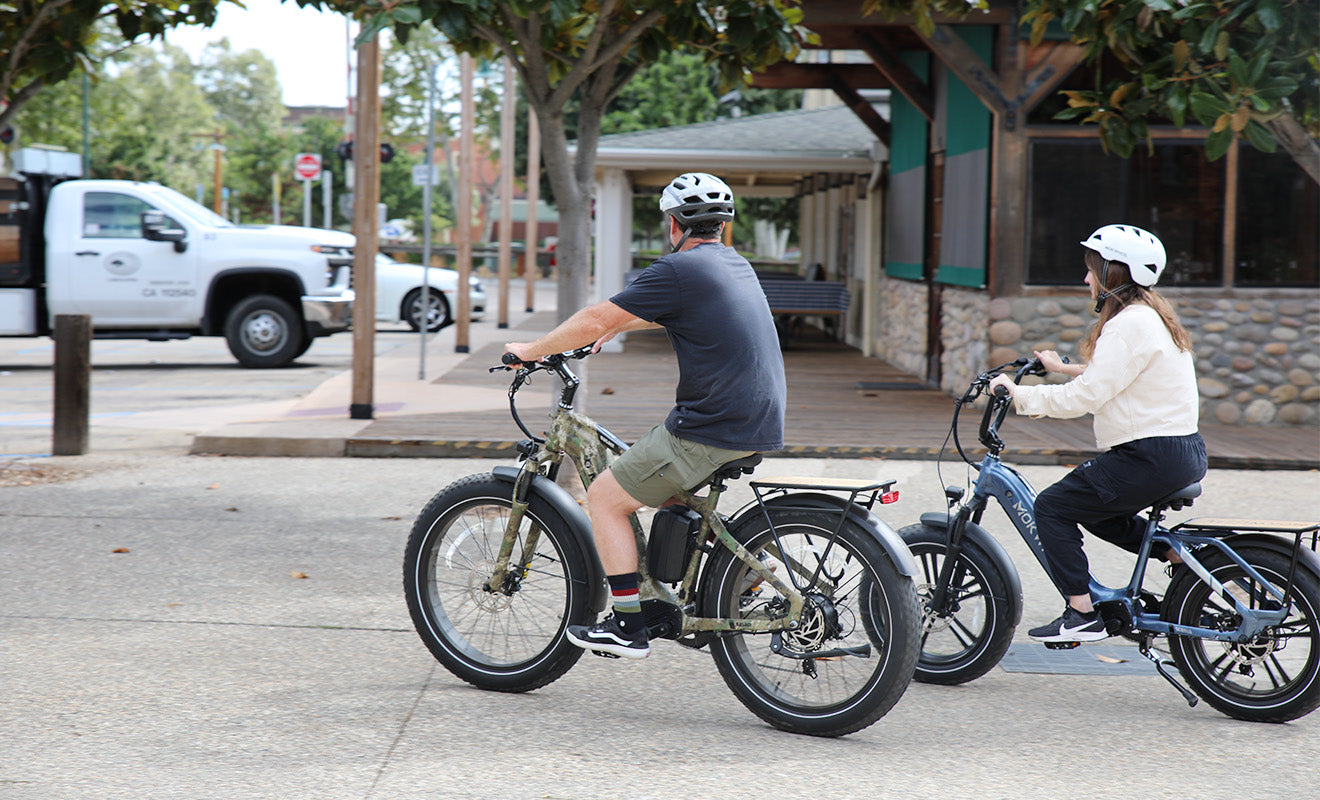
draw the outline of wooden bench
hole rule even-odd
[[[760,282],[772,312],[776,318],[776,326],[779,331],[781,346],[786,349],[790,344],[794,327],[800,322],[799,318],[816,316],[824,318],[839,319],[846,313],[850,300],[850,294],[844,283],[832,281],[810,281],[793,278],[760,276]]]

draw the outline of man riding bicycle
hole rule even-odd
[[[684,173],[663,188],[658,205],[668,219],[668,235],[673,251],[652,263],[630,285],[610,299],[582,309],[552,331],[530,343],[508,342],[505,350],[525,362],[595,342],[597,347],[620,333],[661,326],[666,330],[680,367],[674,407],[667,417],[622,455],[587,488],[587,495],[595,545],[611,586],[613,614],[597,624],[569,626],[567,636],[577,646],[629,658],[649,656],[649,637],[640,604],[637,553],[629,516],[644,506],[659,507],[679,492],[697,486],[723,464],[755,453],[782,448],[786,384],[774,321],[758,279],[748,261],[720,241],[724,226],[734,218],[733,193],[721,179],[705,173]]]

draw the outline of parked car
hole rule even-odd
[[[422,299],[423,269],[421,265],[394,261],[384,254],[378,254],[376,264],[376,321],[381,322],[405,322],[414,330],[419,330],[424,314],[428,331],[437,331],[453,322],[453,312],[457,306],[458,271],[446,268],[430,267],[425,283],[429,287],[431,302],[424,312]],[[484,318],[486,296],[482,282],[477,277],[469,277],[470,319],[477,320]]]

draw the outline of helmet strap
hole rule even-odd
[[[680,241],[671,248],[671,253],[680,251],[691,236],[691,229],[685,231]]]
[[[1135,285],[1133,282],[1127,282],[1117,287],[1111,291],[1107,290],[1101,292],[1097,295],[1097,299],[1094,312],[1099,313],[1104,304],[1110,297],[1114,297],[1120,292]]]

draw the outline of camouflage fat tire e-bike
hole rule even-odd
[[[891,501],[893,481],[825,481],[803,478],[750,481],[757,499],[728,518],[714,510],[727,481],[753,470],[759,454],[724,465],[699,486],[678,496],[681,504],[657,511],[647,538],[634,514],[643,606],[652,639],[668,638],[691,648],[708,647],[727,685],[748,709],[776,728],[818,736],[841,736],[873,724],[899,700],[913,676],[919,648],[920,611],[913,577],[918,567],[900,537],[869,510],[874,503]],[[513,693],[538,689],[564,675],[585,652],[566,639],[567,625],[592,623],[608,603],[608,591],[585,512],[554,480],[566,456],[588,486],[628,445],[572,408],[578,380],[566,364],[591,352],[584,348],[518,367],[509,394],[513,418],[530,439],[520,444],[521,464],[463,478],[437,493],[416,518],[404,555],[404,589],[415,628],[434,656],[455,675],[480,688]],[[564,386],[544,438],[533,436],[519,418],[513,396],[537,370],[556,374]]]

